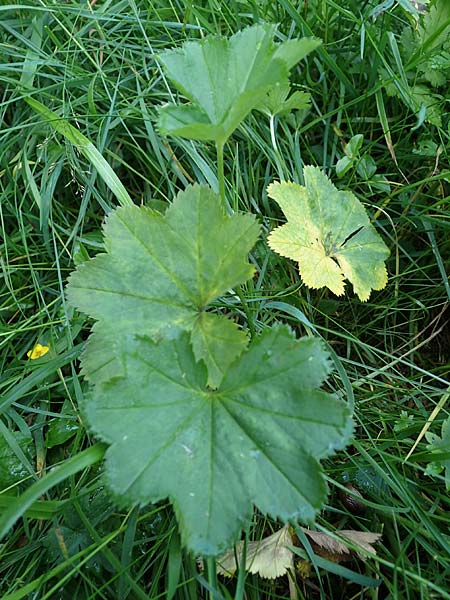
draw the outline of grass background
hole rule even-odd
[[[318,164],[339,184],[361,198],[391,251],[388,286],[361,304],[348,288],[345,298],[303,287],[295,265],[273,254],[262,239],[251,255],[259,275],[245,293],[258,329],[282,319],[304,335],[296,310],[302,311],[339,355],[355,394],[355,442],[325,464],[330,486],[329,501],[317,524],[326,529],[344,528],[383,532],[376,559],[337,564],[337,574],[313,564],[309,578],[298,577],[299,598],[449,598],[449,503],[443,473],[425,474],[431,456],[423,436],[411,456],[406,457],[432,416],[429,431],[438,435],[447,416],[450,353],[448,264],[450,252],[449,219],[448,103],[435,101],[441,122],[431,124],[415,109],[412,99],[389,96],[391,84],[418,81],[421,73],[399,60],[396,50],[402,30],[415,27],[415,18],[404,2],[374,13],[377,2],[319,0],[201,1],[151,0],[0,3],[0,217],[1,221],[0,338],[0,457],[1,509],[6,510],[14,498],[56,465],[67,465],[67,476],[28,510],[0,546],[0,594],[4,599],[45,598],[200,598],[212,593],[207,575],[198,572],[194,558],[182,551],[170,506],[160,505],[122,512],[112,505],[94,459],[74,475],[69,462],[94,443],[78,418],[77,405],[86,389],[76,364],[91,323],[65,304],[63,290],[68,275],[86,255],[94,256],[101,247],[100,225],[117,200],[81,149],[52,128],[26,101],[30,96],[68,121],[93,143],[113,169],[135,203],[162,206],[193,181],[217,187],[214,147],[179,139],[164,139],[155,131],[156,108],[175,96],[154,58],[156,52],[211,33],[228,35],[259,21],[278,22],[280,39],[313,34],[325,43],[292,71],[292,87],[312,92],[312,109],[278,118],[275,124],[277,148],[272,145],[269,122],[258,113],[251,114],[227,143],[225,167],[228,197],[236,209],[256,213],[267,232],[281,216],[264,191],[272,179],[300,180],[302,164]],[[354,166],[339,182],[335,175],[336,161],[343,156],[343,144],[356,134],[365,136],[361,156],[371,156],[391,188],[381,192],[374,178],[364,179]],[[286,598],[288,583],[248,576],[245,586],[246,598]],[[349,482],[364,495],[366,510],[358,515],[340,497],[339,488]],[[50,353],[38,360],[29,360],[26,353],[38,343],[49,345]],[[256,538],[275,524],[255,516],[252,532]],[[235,581],[216,583],[223,598],[234,597]],[[361,586],[361,574],[382,581],[378,588]],[[353,573],[344,578],[343,565]]]

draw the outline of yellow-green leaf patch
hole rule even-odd
[[[386,286],[387,280],[387,272],[384,262],[389,255],[389,250],[371,223],[362,203],[350,191],[339,191],[319,168],[308,166],[304,168],[305,186],[289,182],[273,183],[268,186],[268,195],[276,201],[285,214],[288,222],[272,231],[268,239],[269,246],[279,254],[297,261],[301,277],[307,286],[313,288],[327,287],[338,296],[344,294],[344,279],[350,280],[354,290],[362,301],[367,301],[372,290],[379,290]]]

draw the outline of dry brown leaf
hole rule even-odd
[[[282,529],[261,540],[248,542],[247,548],[245,569],[253,574],[257,574],[264,578],[273,579],[288,574],[288,568],[293,570],[294,562],[294,554],[290,548],[294,543],[289,525],[285,525]],[[345,540],[359,547],[367,553],[375,555],[376,551],[373,546],[380,538],[382,534],[376,533],[351,530],[341,530],[336,532],[343,540],[339,540],[329,534],[300,528],[311,539],[314,544],[330,554],[330,560],[333,556],[340,560],[342,556],[350,557],[352,550],[346,545]],[[236,571],[236,556],[239,563],[242,559],[244,542],[241,541],[232,549],[223,554],[217,561],[217,573],[222,575],[232,577]],[[289,578],[291,598],[296,598],[295,583]],[[364,561],[365,555],[357,553]]]
[[[253,574],[258,574],[264,578],[276,578],[287,574],[287,570],[293,567],[293,552],[287,547],[293,545],[292,537],[289,531],[289,525],[283,526],[283,528],[264,539],[257,541],[252,541],[247,543],[246,570]],[[242,557],[243,543],[241,540],[234,548],[228,551],[218,558],[217,572],[222,575],[231,576],[236,572],[236,566],[235,555],[236,553],[239,563]]]
[[[368,553],[376,556],[376,551],[373,545],[380,539],[382,534],[378,533],[352,530],[340,530],[335,533],[353,544],[359,546]],[[351,550],[345,543],[328,534],[301,528],[304,533],[317,545],[326,550],[332,553],[339,554],[350,554]],[[362,559],[365,555],[358,554]]]
[[[364,549],[368,554],[376,555],[376,551],[372,544],[374,544],[381,539],[382,535],[381,533],[369,532],[350,530],[339,530],[339,535],[343,537]]]

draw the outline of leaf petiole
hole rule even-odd
[[[225,191],[224,163],[224,144],[221,142],[216,142],[217,168],[217,173],[219,189],[219,193],[224,211],[229,214],[232,211],[226,200]]]
[[[248,326],[251,340],[255,337],[255,330],[253,318],[251,314],[250,309],[247,302],[242,289],[242,286],[238,286],[236,289],[236,293],[240,299],[244,312],[246,316]]]
[[[216,561],[215,557],[208,557],[206,560],[207,566],[208,578],[208,582],[210,585],[210,590],[209,594],[210,600],[219,600],[220,596],[218,592],[218,588],[217,571]]]

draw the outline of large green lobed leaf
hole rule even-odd
[[[169,497],[174,505],[185,545],[196,554],[216,555],[232,542],[251,515],[253,505],[276,518],[312,521],[326,498],[326,485],[319,461],[347,443],[352,427],[347,403],[320,389],[330,370],[328,356],[316,338],[298,340],[286,326],[268,330],[247,346],[247,337],[237,324],[219,313],[205,310],[217,297],[254,274],[246,258],[258,235],[259,228],[252,215],[224,215],[219,198],[209,188],[194,186],[179,194],[164,216],[142,207],[119,208],[109,215],[104,228],[106,252],[81,264],[69,280],[68,297],[72,304],[97,319],[82,358],[83,373],[93,385],[82,406],[89,427],[110,445],[106,457],[106,474],[111,490],[128,505],[143,504]]]
[[[268,239],[269,246],[275,251],[283,256],[296,260],[304,283],[311,288],[327,287],[338,296],[344,294],[344,279],[348,279],[352,284],[355,292],[363,302],[369,298],[371,290],[379,290],[386,286],[387,272],[384,262],[389,255],[389,250],[372,225],[362,204],[351,192],[338,190],[318,167],[306,166],[304,170],[305,187],[291,182],[274,183],[268,186],[268,195],[277,202],[287,218],[288,222],[272,231]]]
[[[121,336],[128,334],[144,334],[154,337],[176,338],[182,330],[192,332],[197,359],[204,359],[210,373],[210,385],[215,388],[220,382],[221,370],[217,365],[220,356],[221,367],[225,367],[244,349],[248,338],[234,323],[212,313],[204,314],[206,306],[233,287],[244,282],[253,275],[254,268],[245,260],[259,233],[259,227],[253,215],[236,214],[232,216],[224,215],[218,196],[207,187],[194,185],[179,194],[164,216],[144,207],[122,207],[112,212],[107,218],[104,228],[106,252],[80,265],[70,278],[67,290],[69,302],[98,321],[86,351],[84,372],[89,376],[107,378],[110,371],[120,370]]]
[[[268,91],[275,86],[288,84],[289,70],[300,60],[320,44],[319,40],[308,38],[290,40],[281,44],[274,43],[275,25],[254,25],[237,33],[228,39],[209,36],[200,41],[188,41],[181,48],[161,53],[158,58],[164,67],[168,77],[191,103],[179,106],[169,104],[160,110],[159,128],[162,133],[203,140],[213,140],[222,145],[239,124],[263,99]]]
[[[328,356],[317,339],[307,338],[297,340],[285,326],[265,331],[227,370],[218,390],[207,387],[207,374],[202,363],[196,361],[186,333],[176,340],[153,341],[147,338],[128,335],[122,341],[125,376],[95,385],[84,406],[86,417],[94,431],[110,445],[106,458],[106,475],[111,489],[128,504],[137,503],[143,504],[169,497],[174,505],[184,542],[194,553],[213,556],[230,545],[249,518],[254,504],[264,513],[285,521],[296,518],[311,522],[322,506],[326,495],[326,484],[318,461],[346,443],[351,433],[351,423],[346,403],[319,389],[330,370]]]

